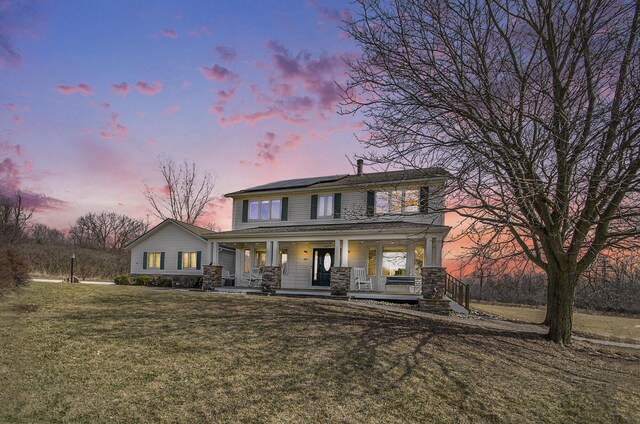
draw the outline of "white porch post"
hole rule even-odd
[[[443,240],[442,236],[438,236],[436,239],[435,252],[435,264],[433,264],[437,267],[442,267],[442,254]]]
[[[334,266],[336,267],[340,267],[340,259],[341,257],[340,252],[341,254],[340,248],[341,242],[340,238],[335,240],[334,249]]]
[[[415,247],[413,243],[408,243],[407,246],[407,276],[414,276],[415,260]]]
[[[272,266],[279,266],[280,264],[280,256],[279,241],[273,241],[272,244]]]
[[[212,244],[212,249],[211,262],[215,265],[219,265],[219,243],[215,240]]]
[[[344,267],[348,267],[348,258],[349,244],[349,240],[347,239],[343,239],[342,241],[342,245],[341,266]]]
[[[244,251],[241,249],[237,249],[236,247],[235,252],[235,264],[236,286],[240,280],[240,277],[243,273],[244,265],[243,267],[244,255]]]
[[[273,242],[271,241],[267,241],[266,244],[266,266],[271,266],[273,265],[272,260]]]
[[[434,266],[433,259],[433,239],[431,236],[427,236],[426,238],[425,255],[425,266],[428,267],[432,267]]]
[[[212,253],[213,251],[212,242],[207,242],[207,249],[205,259],[205,265],[210,265],[208,264],[212,263]]]

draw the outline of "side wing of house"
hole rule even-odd
[[[130,248],[131,254],[131,274],[145,274],[152,275],[156,274],[171,275],[201,275],[207,249],[206,241],[180,227],[176,224],[166,223],[159,229]]]

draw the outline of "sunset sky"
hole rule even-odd
[[[177,161],[186,159],[217,175],[216,191],[220,194],[279,179],[352,172],[349,159],[362,150],[353,135],[362,128],[361,119],[337,115],[339,92],[334,82],[345,80],[344,57],[357,57],[357,49],[338,27],[350,14],[348,1],[53,1],[45,2],[0,0],[0,102],[0,188],[4,193],[19,189],[37,212],[37,221],[63,230],[84,212],[108,210],[139,218],[147,217],[143,180],[160,187],[161,181],[156,167],[158,155],[165,154]],[[225,229],[230,227],[230,202],[222,198],[213,203],[205,219]]]

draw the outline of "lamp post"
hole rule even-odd
[[[70,257],[71,261],[70,276],[70,283],[73,283],[74,277],[74,267],[75,253],[72,253]]]

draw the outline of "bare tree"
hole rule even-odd
[[[65,239],[64,233],[58,229],[52,228],[42,223],[38,223],[31,226],[28,234],[30,239],[39,244],[59,244],[64,243]]]
[[[186,223],[193,224],[201,217],[207,205],[214,197],[215,178],[208,171],[200,174],[195,163],[189,163],[186,159],[181,166],[168,157],[160,157],[158,163],[164,182],[163,191],[159,194],[150,186],[148,182],[144,182],[145,188],[144,194],[150,205],[152,214],[162,219],[172,218]]]
[[[363,112],[370,135],[362,141],[366,147],[377,149],[367,159],[405,166],[439,165],[451,172],[447,210],[454,210],[473,221],[469,228],[481,242],[491,242],[510,260],[525,258],[547,274],[548,286],[546,322],[550,338],[559,343],[571,342],[572,316],[577,279],[603,251],[634,246],[638,243],[640,144],[639,104],[640,100],[640,52],[637,44],[640,3],[616,0],[395,0],[356,0],[360,11],[345,27],[362,49],[362,58],[349,62],[350,70],[341,113]]]
[[[102,212],[100,213],[89,213],[78,218],[75,224],[69,228],[69,238],[71,242],[77,245],[105,250],[114,249],[121,249],[127,244],[147,231],[149,225],[146,221],[129,218],[125,215],[121,215],[111,212]]]
[[[10,197],[0,194],[0,245],[6,245],[15,243],[24,237],[28,229],[29,223],[33,215],[33,209],[26,207],[23,203],[23,197],[18,191],[13,197]]]

